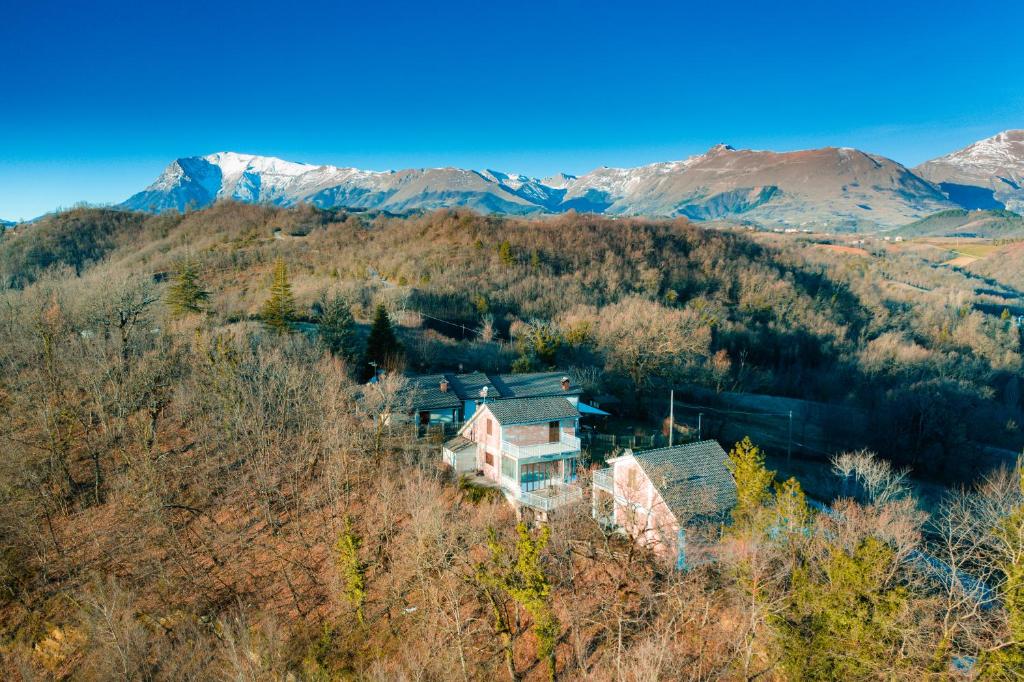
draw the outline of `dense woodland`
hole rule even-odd
[[[1017,679],[1024,668],[1024,506],[1019,471],[978,471],[975,454],[985,445],[1021,450],[1022,335],[991,288],[913,248],[854,256],[795,239],[769,239],[744,231],[708,230],[684,221],[615,220],[575,214],[532,221],[445,211],[404,217],[224,203],[202,211],[157,216],[78,208],[2,234],[0,250],[0,652],[7,677],[93,679],[543,679],[945,679],[969,672],[993,679]],[[753,446],[733,452],[742,501],[715,546],[716,560],[686,572],[670,571],[642,549],[600,529],[582,504],[541,527],[519,527],[507,504],[451,479],[438,465],[437,446],[375,420],[384,403],[401,401],[401,372],[457,368],[494,371],[570,368],[588,391],[617,394],[629,419],[661,419],[652,397],[667,387],[685,385],[795,397],[863,408],[874,418],[864,442],[879,453],[838,456],[832,466],[844,492],[830,515],[807,507],[797,481],[776,481]],[[966,484],[929,515],[919,511],[900,469],[918,476]],[[370,359],[393,370],[375,391],[362,386]],[[973,578],[951,580],[921,556],[935,558]]]

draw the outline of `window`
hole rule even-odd
[[[627,469],[627,488],[631,491],[635,491],[637,487],[637,473],[635,467],[631,466]]]
[[[494,466],[493,455],[490,451],[485,451],[484,460],[487,465]]]
[[[559,431],[559,421],[550,421],[549,424],[549,442],[552,443],[559,442],[560,438]]]
[[[563,471],[564,475],[563,480],[568,483],[575,482],[577,479],[577,458],[570,458],[565,460],[564,459]]]
[[[548,462],[541,462],[530,464],[524,464],[520,466],[521,477],[520,478],[522,491],[530,491],[542,488],[547,486],[550,480],[557,477],[559,473],[558,469],[559,465],[559,461],[552,461]]]
[[[486,433],[489,437],[493,433],[492,426],[492,421],[489,417],[486,421]]]
[[[513,458],[506,456],[502,456],[501,469],[501,474],[505,477],[515,480],[516,476],[516,462]]]

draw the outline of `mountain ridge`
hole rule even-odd
[[[784,152],[738,149],[722,143],[689,158],[630,167],[600,167],[578,176],[560,173],[542,179],[489,168],[480,170],[446,167],[380,171],[292,162],[274,157],[227,152],[175,159],[154,182],[122,203],[121,208],[151,212],[205,207],[220,199],[285,206],[307,203],[323,208],[377,209],[398,212],[463,206],[482,212],[520,215],[555,214],[572,210],[618,216],[685,217],[696,220],[740,220],[767,225],[819,225],[833,229],[890,228],[905,225],[943,210],[1008,207],[996,197],[991,205],[975,206],[975,198],[998,194],[985,182],[1024,186],[1024,131],[1008,131],[912,169],[891,159],[849,147],[827,147]],[[1003,149],[1021,134],[1019,166],[1015,148]],[[985,177],[987,172],[1005,172],[998,181]]]

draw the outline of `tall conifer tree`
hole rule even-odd
[[[279,258],[275,262],[270,296],[263,306],[261,312],[261,320],[278,333],[290,332],[290,323],[294,321],[296,314],[296,307],[290,283],[288,277],[287,265],[283,259]]]
[[[181,317],[193,313],[201,313],[209,299],[209,293],[203,286],[200,280],[197,266],[191,258],[186,258],[179,263],[166,296],[166,301],[175,317]]]

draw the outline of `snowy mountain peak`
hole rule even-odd
[[[1024,166],[1024,130],[1009,130],[974,143],[966,147],[935,160],[935,162],[946,161],[950,163],[972,166],[983,166],[996,169],[1006,163]]]
[[[940,185],[954,201],[969,208],[1024,210],[1024,130],[1014,129],[1001,132],[993,136],[973,143],[963,148],[918,166],[915,170],[924,177]]]

